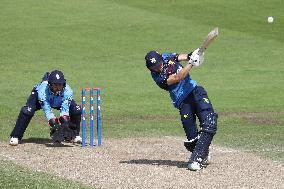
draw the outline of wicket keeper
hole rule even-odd
[[[75,142],[80,143],[82,140],[79,134],[80,130],[81,114],[81,107],[77,105],[73,98],[73,92],[71,88],[67,83],[62,72],[58,70],[55,70],[50,73],[47,72],[40,83],[34,86],[32,90],[30,95],[27,100],[26,105],[22,107],[19,114],[14,128],[10,135],[10,139],[9,144],[13,146],[18,145],[20,141],[23,137],[24,133],[36,111],[42,109],[46,117],[50,127],[50,135],[54,142],[71,141]],[[61,117],[57,118],[52,111],[52,109],[60,110],[60,116]]]

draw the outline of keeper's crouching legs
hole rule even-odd
[[[80,136],[80,131],[81,115],[81,106],[76,104],[77,103],[73,100],[72,99],[69,111],[70,115],[70,120],[72,124],[72,128],[71,129],[75,130],[76,134],[76,136],[73,142],[77,143],[81,143],[82,142],[82,138]]]
[[[19,114],[14,128],[10,135],[11,137],[18,138],[18,140],[21,140],[23,136],[25,131],[29,124],[31,120],[34,115],[35,111],[35,108],[26,106],[23,106]]]
[[[69,112],[70,114],[70,120],[72,124],[75,127],[71,129],[77,130],[76,131],[76,135],[79,136],[80,131],[81,115],[81,108],[79,104],[78,106],[74,100],[71,101]]]
[[[16,138],[17,140],[21,140],[23,137],[24,133],[26,130],[30,122],[34,115],[37,110],[41,109],[41,107],[38,101],[37,100],[38,94],[35,89],[36,88],[33,88],[30,95],[27,100],[26,105],[22,107],[19,114],[14,128],[10,135],[12,140],[13,139]],[[13,141],[10,140],[10,144],[14,146]]]

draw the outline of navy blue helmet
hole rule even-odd
[[[152,69],[159,67],[163,62],[163,58],[161,54],[160,54],[156,51],[151,51],[147,53],[145,57],[146,63],[146,67],[151,70]]]
[[[66,82],[66,79],[65,81],[64,75],[61,71],[57,70],[55,70],[51,72],[48,78],[48,83],[50,84],[54,83],[59,84],[64,84],[65,86]]]

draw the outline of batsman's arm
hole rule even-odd
[[[167,78],[167,83],[168,85],[172,85],[179,82],[185,78],[188,74],[192,67],[192,64],[186,64],[177,74],[173,74],[169,76],[168,80]]]
[[[192,52],[188,54],[179,54],[178,59],[178,61],[188,61],[190,56],[191,56]]]

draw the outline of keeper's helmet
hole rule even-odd
[[[59,84],[64,84],[64,86],[66,85],[66,81],[64,77],[64,75],[61,71],[57,70],[55,70],[51,72],[48,78],[48,81],[49,85],[54,84],[52,83]]]
[[[146,65],[146,67],[150,70],[151,70],[160,66],[161,66],[162,63],[163,65],[163,58],[161,54],[156,51],[151,51],[147,53],[145,57]]]

